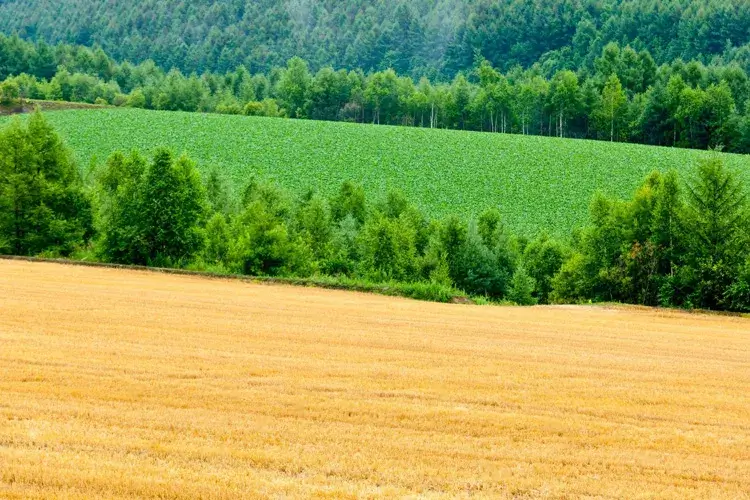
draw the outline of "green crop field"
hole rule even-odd
[[[627,197],[649,171],[675,168],[685,177],[704,152],[626,144],[498,134],[324,122],[120,109],[60,111],[47,114],[51,122],[61,133],[84,168],[93,160],[101,162],[114,150],[151,149],[162,144],[190,155],[204,172],[217,165],[237,190],[254,174],[273,180],[294,193],[311,186],[327,194],[335,191],[343,180],[351,179],[364,185],[371,199],[380,197],[390,188],[399,188],[429,215],[440,216],[453,213],[467,217],[493,205],[501,210],[509,227],[527,234],[541,229],[560,236],[586,221],[589,202],[595,191]],[[726,155],[729,165],[738,170],[745,181],[750,181],[750,156]]]

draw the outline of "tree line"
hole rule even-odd
[[[524,71],[519,66],[503,73],[482,58],[477,58],[472,69],[445,83],[400,76],[392,69],[368,74],[325,67],[314,73],[303,59],[293,57],[284,68],[274,68],[268,73],[252,74],[243,66],[224,74],[212,73],[185,75],[176,69],[165,72],[150,61],[137,65],[113,62],[102,50],[62,45],[55,48],[0,35],[0,104],[22,99],[46,99],[163,110],[193,111],[341,121],[595,139],[704,149],[721,147],[730,152],[750,153],[750,82],[746,73],[738,64],[705,64],[695,61],[656,65],[649,52],[608,43],[593,63],[594,71],[561,70],[547,76],[538,65]]]
[[[217,169],[202,179],[191,159],[160,148],[151,154],[115,152],[83,180],[66,148],[41,113],[35,113],[25,124],[18,119],[0,131],[0,254],[65,256],[110,262],[184,268],[258,276],[321,277],[343,283],[390,283],[421,299],[446,300],[459,291],[488,300],[525,304],[603,301],[750,312],[750,206],[743,185],[717,154],[708,152],[690,179],[680,180],[674,172],[649,174],[630,200],[613,200],[598,194],[591,202],[590,222],[563,241],[540,234],[533,238],[519,237],[503,225],[501,213],[493,207],[466,221],[454,216],[430,220],[399,191],[390,191],[383,200],[370,200],[361,186],[345,181],[332,198],[310,190],[296,197],[259,178],[249,178],[245,188],[235,198]]]
[[[476,53],[504,72],[518,65],[526,69],[539,62],[549,75],[561,69],[593,68],[593,61],[608,43],[615,42],[651,52],[659,64],[695,59],[707,64],[717,57],[727,63],[735,61],[748,71],[749,48],[750,4],[747,0],[298,0],[195,0],[188,2],[159,0],[104,2],[97,0],[6,0],[0,3],[0,32],[18,33],[26,39],[99,46],[119,60],[130,60],[137,63],[152,59],[162,68],[178,68],[184,73],[227,72],[242,65],[253,73],[268,73],[294,56],[304,57],[315,71],[328,66],[375,72],[393,68],[398,74],[444,81],[472,68]]]

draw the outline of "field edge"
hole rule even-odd
[[[278,285],[344,291],[402,298],[411,300],[462,305],[474,305],[504,307],[520,307],[509,303],[489,303],[464,295],[454,295],[445,300],[436,300],[414,297],[394,284],[374,284],[356,281],[347,282],[333,278],[320,277],[304,278],[294,278],[255,276],[175,268],[154,267],[59,258],[48,258],[10,255],[0,255],[0,261],[18,261],[34,263],[45,263],[72,266],[138,271],[157,274],[166,274],[188,276],[214,280],[223,280],[256,284]],[[696,309],[688,309],[648,306],[614,302],[599,302],[595,303],[559,304],[538,305],[528,307],[616,309],[634,311],[669,313],[682,313],[692,315],[717,316],[750,319],[750,313]]]
[[[376,284],[355,280],[343,280],[325,276],[306,278],[253,276],[176,268],[171,268],[77,260],[73,259],[32,257],[8,255],[0,255],[0,260],[13,261],[22,261],[36,263],[47,263],[74,266],[116,269],[198,277],[209,279],[236,281],[257,284],[284,285],[347,291],[433,302],[476,305],[475,299],[463,294],[454,294],[442,300],[416,297],[408,284],[399,283],[387,284]]]

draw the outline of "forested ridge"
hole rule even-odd
[[[479,55],[471,67],[448,82],[432,81],[422,76],[418,81],[389,69],[370,73],[326,67],[314,72],[306,61],[297,56],[265,73],[252,73],[243,65],[225,73],[212,72],[185,74],[175,68],[167,71],[150,60],[136,65],[111,59],[101,48],[91,49],[78,45],[31,43],[16,36],[0,35],[0,107],[24,99],[45,99],[163,110],[195,111],[327,120],[594,139],[695,148],[722,148],[730,152],[750,153],[750,112],[747,105],[750,89],[747,71],[737,63],[687,61],[678,59],[668,64],[657,65],[650,52],[609,42],[593,60],[593,70],[559,70],[547,76],[538,64],[526,70],[517,65],[504,73]]]
[[[750,83],[750,1],[615,0],[423,0],[404,2],[351,0],[343,2],[301,0],[244,2],[240,0],[181,2],[158,0],[135,2],[12,0],[0,4],[0,80],[8,80],[0,90],[0,102],[23,98],[72,101],[157,109],[274,116],[597,139],[705,149],[720,147],[733,152],[750,153]]]
[[[211,71],[226,72],[244,64],[250,72],[266,72],[295,56],[303,57],[316,70],[326,66],[349,69],[360,68],[366,72],[393,68],[399,74],[448,80],[471,67],[477,53],[504,72],[516,65],[526,68],[540,61],[548,74],[561,69],[593,68],[593,61],[609,41],[650,51],[659,65],[676,59],[710,61],[715,57],[746,64],[749,58],[750,0],[413,0],[409,1],[361,0],[257,0],[200,0],[192,1],[158,0],[109,2],[102,0],[8,0],[0,4],[0,31],[30,39],[100,46],[116,59],[140,62],[151,59],[164,68],[177,67],[185,73]]]

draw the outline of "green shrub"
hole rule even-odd
[[[531,277],[523,266],[518,266],[511,281],[510,289],[507,298],[511,301],[519,305],[533,305],[537,303],[537,299],[533,295],[536,284],[535,280]]]

